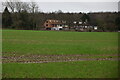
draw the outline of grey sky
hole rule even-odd
[[[120,0],[68,0],[70,1],[66,0],[55,0],[57,1],[53,0],[20,0],[23,1],[28,2],[32,1],[37,2],[38,6],[39,4],[39,9],[43,11],[44,12],[50,12],[54,11],[61,10],[64,12],[102,12],[100,11],[107,12],[105,11],[109,12],[118,11],[118,1]],[[0,13],[2,10],[0,6],[0,8]]]
[[[118,11],[120,11],[120,0],[118,3]]]
[[[61,10],[64,12],[102,12],[100,11],[107,12],[105,11],[109,12],[118,11],[118,2],[40,2],[38,3],[40,10],[42,10],[44,12],[50,12],[54,11]]]

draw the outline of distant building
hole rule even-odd
[[[72,22],[74,23],[74,29],[77,31],[87,31],[91,32],[92,31],[96,31],[98,27],[93,25],[90,25],[87,21],[87,20],[84,22],[80,21],[76,21]]]
[[[69,27],[66,25],[66,21],[59,20],[55,20],[49,19],[50,20],[46,20],[44,24],[45,29],[50,30],[63,30],[63,28]]]
[[[67,24],[66,26],[66,21],[60,20],[49,19],[45,21],[44,26],[46,30],[69,30],[69,28]],[[73,21],[73,25],[74,24],[70,29],[72,30],[73,28],[74,30],[83,32],[84,30],[86,32],[97,31],[98,27],[93,25],[90,25],[87,20],[84,22],[81,21],[83,20],[79,21]]]

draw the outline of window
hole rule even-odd
[[[48,24],[45,25],[48,26]]]

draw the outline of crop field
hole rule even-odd
[[[5,78],[117,78],[118,76],[118,58],[119,60],[118,51],[118,33],[116,32],[75,32],[55,31],[43,31],[23,30],[3,30],[2,33],[2,54],[3,64],[2,77]]]

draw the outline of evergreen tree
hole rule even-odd
[[[81,18],[82,22],[83,22],[87,21],[85,20],[90,21],[90,19],[88,15],[87,14],[83,14],[83,16]]]
[[[29,25],[30,23],[29,24],[29,19],[27,11],[23,10],[19,15],[20,18],[19,18],[21,22],[20,26],[19,24],[20,28],[18,29],[30,29]]]
[[[12,23],[11,13],[9,11],[7,7],[6,7],[2,15],[2,22],[3,28],[10,28]]]
[[[115,20],[115,24],[117,25],[119,31],[120,29],[120,17],[117,17]]]

